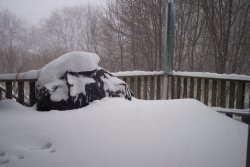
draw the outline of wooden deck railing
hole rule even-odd
[[[200,101],[209,106],[238,109],[248,108],[249,106],[248,102],[245,97],[249,97],[249,86],[250,80],[243,80],[214,78],[191,76],[175,75],[171,75],[164,77],[164,73],[152,73],[154,74],[138,75],[125,75],[113,74],[128,83],[129,86],[134,93],[136,98],[148,100],[167,99],[194,98]],[[31,106],[36,103],[35,94],[35,84],[37,79],[0,79],[0,100],[4,97],[8,99],[15,98],[19,103],[24,104]],[[163,79],[166,82],[163,85]]]
[[[18,102],[24,105],[31,106],[32,106],[36,103],[35,84],[37,80],[38,79],[9,79],[3,80],[5,79],[0,79],[0,100],[4,97],[7,99],[16,99],[17,101]],[[27,97],[24,95],[27,94]],[[26,90],[26,93],[25,92]]]
[[[246,90],[246,85],[250,83],[250,81],[242,80],[224,79],[199,77],[189,76],[173,75],[167,76],[166,82],[167,82],[165,89],[163,87],[163,77],[165,76],[158,74],[160,75],[130,76],[120,76],[120,78],[127,82],[130,87],[135,94],[135,97],[142,99],[148,100],[161,99],[171,99],[190,98],[194,98],[200,101],[209,106],[219,107],[226,108],[232,108],[243,109],[246,105],[245,99],[249,94],[249,90]],[[164,93],[167,95],[163,98]],[[164,90],[167,92],[163,92]]]

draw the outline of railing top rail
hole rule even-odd
[[[172,76],[187,77],[203,79],[219,79],[233,81],[239,81],[250,82],[250,76],[245,75],[231,74],[223,74],[204,72],[183,72],[179,71],[175,72],[175,70],[172,75]],[[36,81],[38,78],[40,70],[32,70],[24,73],[14,74],[0,74],[0,82],[13,81]],[[115,76],[120,77],[132,77],[149,76],[147,77],[154,76],[160,76],[164,75],[164,71],[124,71],[126,72],[121,72],[111,73]]]
[[[16,78],[18,79],[13,78],[15,79],[0,79],[0,82],[9,82],[7,81],[14,82],[12,81],[16,82],[20,82],[18,81],[23,82],[31,82],[32,81],[36,82],[38,80],[36,79],[22,79]]]
[[[115,76],[120,77],[130,77],[145,76],[157,76],[164,75],[164,71],[123,71],[125,72],[121,72],[111,73]]]
[[[41,70],[32,70],[27,72],[15,74],[0,74],[0,82],[9,81],[32,81],[32,80],[36,81],[38,78],[40,71]]]
[[[237,81],[241,81],[250,82],[250,76],[245,75],[231,74],[222,74],[206,72],[183,72],[179,71],[177,72],[173,72],[173,76],[188,77],[204,79],[219,79],[226,80]]]

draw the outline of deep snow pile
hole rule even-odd
[[[36,85],[37,95],[37,109],[40,111],[46,111],[54,109],[61,110],[73,109],[83,107],[87,105],[91,102],[95,100],[101,99],[107,96],[110,97],[124,97],[131,101],[132,93],[125,82],[112,75],[112,74],[98,66],[100,60],[99,56],[93,53],[83,52],[72,52],[61,56],[55,60],[49,63],[41,69]]]
[[[105,99],[95,101],[83,108],[64,112],[57,111],[45,112],[35,112],[34,109],[25,107],[13,101],[0,101],[0,167],[25,167],[29,166],[42,167],[67,167],[71,166],[78,167],[141,167],[181,167],[244,167],[246,159],[247,129],[247,125],[229,118],[216,112],[197,101],[188,99],[178,100],[170,100],[148,101],[133,99],[129,102],[123,98],[103,98]]]

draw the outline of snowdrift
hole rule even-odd
[[[83,108],[62,112],[58,111],[44,112],[35,112],[35,108],[27,108],[13,101],[6,100],[0,101],[0,167],[26,167],[30,166],[41,167],[67,167],[71,166],[78,167],[141,167],[185,167],[244,167],[246,160],[247,130],[247,125],[229,118],[214,111],[196,100],[187,99],[181,100],[170,100],[148,101],[133,99],[129,101],[122,98],[103,98],[105,99],[95,101]]]

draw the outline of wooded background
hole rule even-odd
[[[163,60],[165,19],[166,0],[109,0],[103,7],[85,6],[81,6],[67,7],[53,11],[48,18],[41,20],[40,25],[30,26],[23,20],[6,9],[0,10],[0,73],[16,73],[33,69],[39,69],[47,63],[63,54],[74,50],[95,52],[101,56],[101,66],[112,72],[131,70],[163,70]],[[176,0],[176,17],[174,71],[204,71],[222,73],[227,73],[250,74],[250,0]]]

